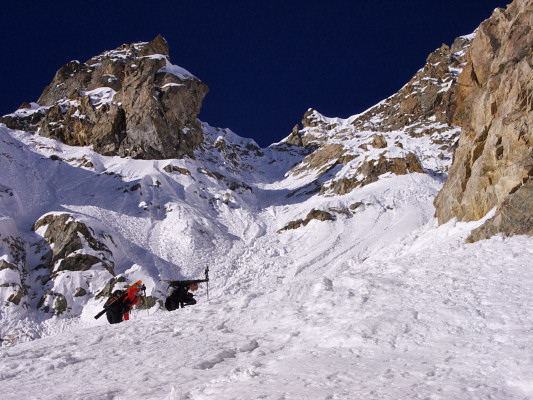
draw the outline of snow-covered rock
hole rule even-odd
[[[184,69],[170,63],[167,42],[159,35],[152,42],[141,42],[122,46],[114,50],[105,52],[83,63],[72,61],[62,67],[37,101],[38,106],[29,108],[25,105],[14,113],[5,116],[0,120],[10,128],[37,131],[44,136],[58,139],[67,144],[75,146],[92,146],[100,154],[128,156],[136,158],[178,158],[186,155],[191,156],[202,140],[202,131],[197,117],[203,98],[208,90],[206,85]]]

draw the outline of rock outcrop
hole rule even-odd
[[[400,175],[416,172],[421,173],[427,172],[441,174],[446,173],[451,163],[454,146],[460,131],[452,122],[456,107],[457,82],[460,73],[466,64],[466,53],[473,35],[457,38],[451,46],[444,44],[428,56],[426,63],[403,88],[387,99],[362,113],[346,119],[325,117],[313,109],[309,109],[303,116],[301,129],[296,125],[284,143],[305,148],[310,154],[289,173],[299,177],[314,175],[315,181],[310,185],[312,194],[318,190],[323,195],[343,195],[359,187],[377,181],[381,175],[389,173]],[[421,143],[429,151],[421,152]],[[354,149],[354,142],[358,143]]]
[[[533,200],[533,179],[529,179],[527,183],[522,186],[515,192],[505,198],[503,202],[499,205],[495,216],[486,221],[482,226],[472,231],[471,235],[468,237],[467,242],[474,242],[479,240],[488,238],[494,235],[502,232],[508,235],[533,235],[533,214],[532,210]]]
[[[458,80],[456,107],[451,121],[462,128],[458,145],[447,181],[435,201],[436,215],[441,224],[455,217],[460,221],[479,220],[493,208],[498,206],[495,216],[473,234],[472,240],[487,237],[499,232],[510,234],[531,232],[531,217],[533,209],[530,193],[531,178],[533,173],[533,67],[533,0],[516,0],[505,9],[497,9],[490,18],[480,25],[467,53],[467,64]]]
[[[409,173],[425,173],[418,159],[413,153],[409,152],[403,157],[397,157],[387,158],[383,156],[375,160],[366,161],[359,165],[352,176],[335,179],[323,185],[320,192],[322,194],[332,192],[339,195],[343,195],[349,193],[355,188],[364,186],[379,180],[379,177],[387,173],[391,173],[397,175],[405,175]]]
[[[25,310],[29,308],[28,287],[28,273],[26,269],[26,255],[25,244],[21,238],[10,235],[0,234],[0,250],[4,257],[0,261],[0,316],[6,307],[9,308]]]
[[[113,239],[108,235],[97,233],[83,222],[78,221],[72,216],[68,214],[48,214],[43,217],[34,225],[34,229],[38,234],[43,236],[45,242],[50,246],[50,250],[41,257],[42,264],[35,269],[46,271],[40,279],[47,288],[46,292],[39,301],[37,308],[47,313],[53,313],[59,315],[73,310],[76,305],[84,304],[95,292],[91,285],[91,279],[108,280],[115,277],[113,255],[110,247],[114,247]],[[87,275],[85,271],[91,271]]]
[[[278,234],[284,231],[296,229],[302,226],[307,226],[312,220],[325,221],[333,221],[336,219],[334,215],[329,212],[321,210],[312,209],[307,215],[305,219],[300,219],[290,222],[285,226],[277,231]]]
[[[94,150],[105,155],[115,155],[149,159],[193,157],[193,151],[203,140],[201,125],[197,118],[203,98],[208,91],[207,86],[184,69],[170,63],[167,42],[159,36],[151,42],[124,45],[114,50],[105,52],[83,63],[72,61],[60,68],[52,82],[43,92],[36,104],[31,105],[25,104],[16,113],[5,116],[0,120],[10,128],[35,131],[44,136],[55,138],[74,146],[93,146]]]
[[[34,227],[34,231],[45,227],[44,238],[51,247],[50,253],[45,256],[45,260],[44,266],[50,269],[52,274],[52,278],[61,271],[82,271],[90,269],[95,264],[99,263],[114,276],[114,264],[111,260],[112,254],[109,248],[102,240],[98,240],[94,231],[89,229],[85,223],[77,221],[69,214],[49,214],[38,220]],[[103,237],[102,239],[112,241],[111,237]]]

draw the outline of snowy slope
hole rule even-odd
[[[174,312],[136,312],[129,323],[113,326],[87,318],[67,332],[2,350],[0,368],[3,398],[136,399],[335,399],[414,399],[421,398],[444,399],[527,399],[533,396],[530,348],[533,304],[528,291],[533,274],[529,264],[533,254],[530,238],[494,239],[470,245],[462,244],[473,224],[450,224],[437,228],[431,222],[394,245],[362,261],[345,252],[333,263],[317,257],[307,270],[308,279],[301,279],[295,270],[287,270],[277,286],[260,277],[272,275],[272,265],[259,264],[248,272],[260,281],[256,286],[228,293],[215,287],[208,302],[203,295],[196,307]],[[309,270],[317,268],[312,279]]]

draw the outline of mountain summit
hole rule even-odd
[[[2,122],[11,128],[38,132],[42,136],[58,139],[67,144],[75,146],[92,146],[99,154],[149,159],[192,157],[194,150],[203,140],[202,131],[197,117],[204,97],[208,90],[206,85],[184,69],[170,63],[167,41],[159,35],[152,41],[123,45],[114,50],[105,52],[83,63],[73,60],[59,69],[50,85],[46,87],[36,104],[25,104],[16,113],[3,117]]]

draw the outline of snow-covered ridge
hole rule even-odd
[[[309,108],[305,118],[318,124],[323,124],[327,125],[344,127],[348,126],[358,117],[364,113],[354,115],[349,117],[345,119],[336,117],[335,118],[327,117],[315,110],[311,108]]]
[[[309,149],[310,154],[289,173],[305,181],[323,194],[342,194],[359,186],[374,182],[377,176],[389,173],[423,172],[439,175],[444,179],[452,161],[453,146],[460,132],[459,128],[449,124],[449,109],[454,100],[454,89],[459,75],[465,65],[465,53],[474,35],[457,38],[451,47],[443,45],[429,56],[426,63],[400,91],[365,111],[347,118],[329,118],[310,108],[304,115],[301,128],[295,127],[292,134],[281,142],[291,145],[298,145]]]
[[[123,62],[137,57],[137,53],[142,50],[143,47],[149,43],[147,42],[137,42],[130,45],[124,44],[118,48],[113,50],[106,51],[102,53],[98,56],[92,58],[91,60],[97,62],[101,62],[105,59],[109,59],[115,61]]]
[[[136,67],[135,60],[138,59],[165,60],[166,65],[156,72],[161,73],[170,73],[176,76],[182,80],[193,79],[198,79],[191,73],[185,69],[177,65],[172,64],[169,59],[169,56],[164,54],[152,54],[145,56],[137,56],[138,51],[147,43],[145,42],[132,44],[133,48],[128,47],[122,50],[107,51],[98,56],[91,59],[88,63],[92,68],[96,68],[102,65],[102,61],[106,59],[116,62],[122,62],[120,63],[128,62],[134,68]]]
[[[185,69],[171,63],[168,54],[158,53],[143,54],[143,51],[154,42],[167,42],[162,38],[157,37],[153,42],[142,42],[132,43],[131,45],[125,44],[114,50],[106,51],[97,56],[90,59],[87,63],[90,67],[96,68],[101,66],[103,61],[106,60],[122,63],[127,63],[133,68],[137,68],[136,59],[138,63],[141,59],[159,60],[165,60],[166,64],[157,73],[170,73],[182,80],[193,79],[199,79]],[[169,51],[167,47],[165,51]]]
[[[28,108],[20,108],[14,112],[10,114],[8,114],[5,116],[14,117],[25,118],[34,114],[43,112],[44,108],[36,103],[33,102],[29,103],[30,107]]]

